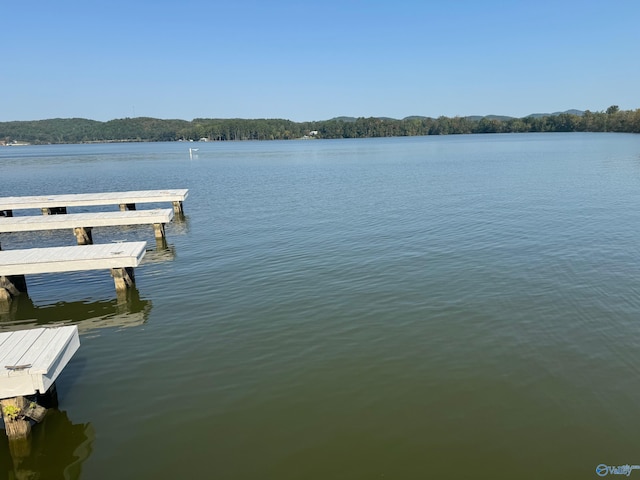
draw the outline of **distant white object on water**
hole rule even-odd
[[[195,153],[197,157],[198,148],[189,148],[189,151],[190,159],[193,159],[193,154]]]

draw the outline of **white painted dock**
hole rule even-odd
[[[27,395],[32,395],[37,392],[44,394],[51,386],[80,346],[77,325],[53,328],[41,328],[0,333],[0,399],[4,399]]]
[[[71,207],[113,205],[120,205],[122,209],[127,208],[131,210],[135,209],[135,205],[141,203],[155,203],[172,202],[174,206],[174,211],[181,210],[182,202],[188,197],[188,189],[169,189],[165,190],[150,190],[96,193],[69,194],[53,195],[0,197],[0,211],[11,213],[15,210],[28,209],[51,209]]]
[[[0,216],[0,233],[8,233],[64,229],[72,229],[79,245],[93,244],[92,230],[96,227],[123,226],[149,224],[153,225],[155,239],[165,239],[165,225],[175,217],[172,209],[152,209],[150,210],[142,210],[107,212],[81,213],[74,214],[7,217]]]
[[[77,246],[40,248],[0,251],[0,276],[8,276],[79,271],[102,269],[131,268],[137,267],[145,254],[146,242],[121,242],[123,243],[100,244]]]
[[[148,224],[167,224],[175,217],[172,209],[151,209],[149,210],[121,211],[107,212],[81,213],[60,215],[5,217],[0,217],[0,233],[6,233],[62,229],[87,228],[114,226],[124,226]]]

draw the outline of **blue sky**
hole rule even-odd
[[[0,121],[80,117],[101,120],[138,116],[162,118],[285,118],[297,121],[323,120],[338,116],[385,116],[399,118],[411,115],[440,116],[500,114],[521,117],[531,113],[560,111],[572,108],[600,111],[615,103],[625,110],[640,108],[638,81],[640,74],[640,2],[633,0],[532,1],[328,0],[320,2],[284,0],[108,0],[6,0],[0,34],[3,56],[0,66]]]

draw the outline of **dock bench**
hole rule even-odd
[[[150,190],[114,192],[72,194],[29,196],[0,197],[0,215],[8,217],[13,216],[13,211],[23,209],[41,209],[43,214],[67,213],[67,207],[92,206],[119,205],[121,210],[136,210],[136,204],[143,203],[155,203],[172,202],[175,214],[183,214],[183,201],[188,197],[188,189],[169,189],[167,190]]]
[[[0,399],[34,394],[38,392],[43,394],[48,390],[79,347],[78,327],[74,325],[54,328],[41,328],[0,333]]]
[[[135,281],[133,268],[138,266],[145,254],[146,242],[122,242],[118,243],[77,246],[38,248],[0,251],[0,306],[4,303],[9,304],[14,296],[28,292],[24,275],[35,274],[83,271],[101,269],[109,269],[114,279],[116,292],[123,292],[134,285]]]
[[[27,438],[31,430],[30,420],[41,422],[47,409],[35,402],[47,398],[55,404],[57,400],[55,381],[78,349],[80,345],[77,325],[52,328],[39,328],[0,333],[0,414],[3,419],[12,454],[19,451],[14,442]],[[26,396],[36,396],[33,401]]]
[[[155,239],[165,239],[165,224],[170,222],[174,217],[173,209],[151,209],[147,210],[85,213],[80,213],[61,215],[57,215],[6,217],[0,217],[0,233],[7,233],[64,229],[72,229],[79,245],[88,245],[93,243],[92,231],[94,227],[152,224],[154,228]]]

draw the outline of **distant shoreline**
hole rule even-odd
[[[364,138],[492,133],[565,132],[611,132],[640,133],[640,109],[625,111],[619,110],[614,104],[604,112],[596,112],[572,110],[553,114],[538,114],[520,118],[494,116],[448,117],[407,117],[401,120],[377,117],[364,118],[340,117],[325,121],[309,122],[297,122],[281,119],[221,119],[167,120],[144,117],[118,119],[105,122],[78,118],[29,121],[0,122],[0,145],[10,146],[24,144],[71,144],[116,143],[171,141],[214,141]]]

